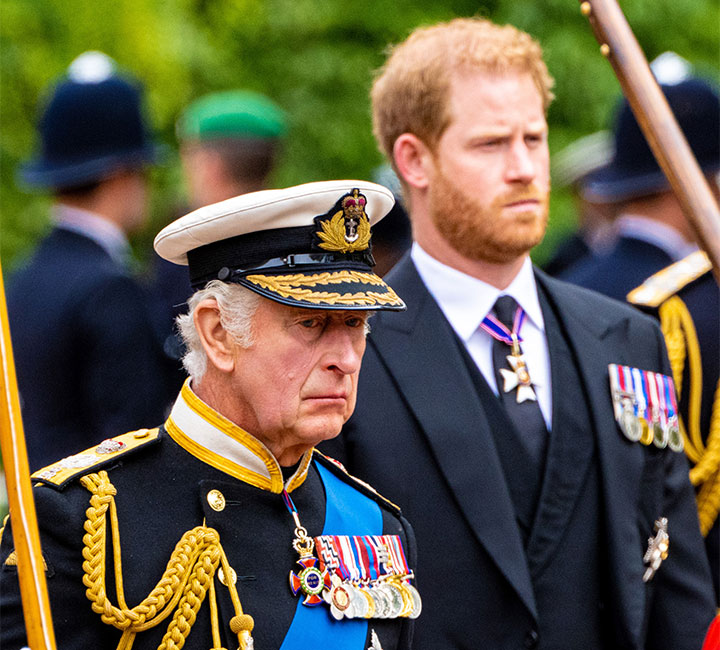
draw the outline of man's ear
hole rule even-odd
[[[393,157],[398,171],[406,183],[412,187],[422,189],[426,188],[429,183],[429,165],[433,164],[432,152],[422,140],[412,133],[404,133],[397,138],[393,147]]]
[[[210,362],[222,372],[231,372],[234,368],[234,349],[237,345],[221,323],[219,307],[215,299],[209,298],[203,300],[196,306],[193,316],[194,323],[202,345]]]

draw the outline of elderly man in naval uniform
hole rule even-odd
[[[36,472],[35,495],[50,599],[59,648],[237,648],[290,649],[331,647],[352,650],[410,648],[413,619],[420,615],[421,599],[413,583],[414,544],[412,532],[397,507],[351,477],[336,463],[313,450],[316,443],[336,435],[353,411],[369,313],[379,309],[402,310],[404,302],[372,271],[371,226],[393,207],[392,193],[379,185],[358,181],[332,181],[248,194],[200,209],[167,226],[155,239],[156,251],[171,261],[187,265],[195,292],[179,325],[188,350],[184,363],[189,375],[167,420],[160,427],[121,434]],[[5,526],[0,553],[0,606],[2,647],[13,650],[25,644],[11,523]]]

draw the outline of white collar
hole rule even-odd
[[[284,483],[280,465],[267,447],[261,442],[203,402],[192,390],[187,379],[164,426],[172,439],[192,455],[214,467],[242,481],[264,490],[279,493],[285,488],[289,492],[300,486],[306,478],[313,451],[306,452],[294,474]]]
[[[453,328],[463,341],[467,342],[493,307],[498,297],[509,294],[525,311],[528,317],[539,330],[544,331],[544,321],[537,293],[537,288],[531,260],[527,256],[518,274],[503,292],[489,284],[442,263],[426,252],[418,243],[414,241],[411,252],[411,256],[420,276],[428,290],[435,299]]]

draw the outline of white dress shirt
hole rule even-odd
[[[498,395],[498,388],[494,373],[492,355],[492,337],[479,326],[492,309],[498,297],[509,294],[527,312],[520,335],[523,340],[521,347],[545,422],[550,430],[552,421],[551,375],[549,354],[544,321],[539,301],[531,260],[527,257],[522,267],[510,285],[503,291],[440,262],[427,253],[417,243],[413,243],[411,256],[421,278],[456,333],[464,343],[470,355],[493,391]]]

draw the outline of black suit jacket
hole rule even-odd
[[[400,505],[415,529],[418,546],[418,585],[424,600],[424,611],[416,625],[415,648],[489,648],[546,647],[538,637],[539,621],[529,561],[523,548],[509,493],[485,414],[449,325],[419,277],[409,256],[386,278],[409,305],[406,313],[381,313],[374,319],[360,378],[357,410],[341,435],[326,450],[340,457],[352,471]],[[606,606],[613,648],[699,648],[713,613],[710,578],[704,554],[684,455],[628,442],[614,421],[607,364],[616,363],[669,373],[663,341],[656,324],[635,310],[588,291],[551,279],[538,271],[537,280],[560,317],[576,357],[593,418],[587,424],[595,437],[603,512],[597,513],[606,538],[598,540],[608,573]],[[671,542],[670,556],[649,584],[642,583],[643,555],[656,517],[668,517]],[[532,531],[546,536],[545,553],[553,553],[563,535],[563,527]],[[578,648],[572,627],[554,634],[564,639],[552,648]],[[553,405],[563,399],[563,386],[553,385]],[[572,508],[573,494],[567,494],[568,508]]]
[[[78,233],[57,227],[43,240],[28,263],[8,282],[8,306],[23,418],[31,469],[35,470],[60,458],[77,452],[106,437],[128,430],[163,421],[167,405],[160,372],[160,350],[151,328],[145,296],[136,281],[96,242]]]

